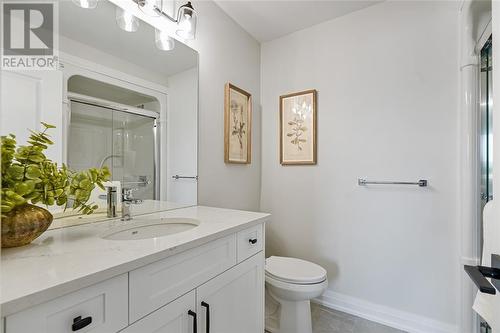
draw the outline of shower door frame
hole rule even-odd
[[[492,119],[493,111],[490,104],[492,91],[491,83],[489,79],[492,77],[492,63],[487,63],[487,67],[485,70],[482,65],[483,52],[491,52],[492,48],[492,39],[491,30],[486,30],[485,38],[489,32],[490,36],[486,41],[481,40],[478,44],[479,62],[479,76],[480,81],[479,96],[480,105],[478,110],[480,116],[478,132],[480,137],[479,142],[480,164],[480,183],[481,191],[480,195],[481,209],[480,213],[482,212],[487,202],[493,200],[492,182],[493,180],[491,176],[493,159],[490,154],[493,141],[490,135],[493,135],[492,126]],[[481,228],[479,246],[479,256],[482,261],[483,237],[483,220],[482,213],[479,217]],[[485,79],[485,85],[483,88],[482,80]],[[483,174],[484,168],[486,168],[487,174]],[[486,137],[484,131],[486,131]]]
[[[67,100],[70,102],[76,102],[103,108],[113,111],[127,113],[150,118],[153,120],[153,140],[154,144],[153,169],[154,178],[153,186],[154,200],[160,200],[161,193],[160,190],[160,177],[161,163],[160,134],[159,120],[160,116],[158,112],[150,110],[138,108],[106,100],[72,92],[67,92]],[[68,131],[71,121],[71,107],[69,103],[68,110]]]
[[[464,271],[463,265],[479,266],[481,254],[480,247],[481,230],[480,215],[480,196],[479,125],[479,106],[480,102],[479,89],[480,51],[492,32],[492,18],[491,1],[463,0],[460,6],[460,42],[459,47],[460,61],[459,65],[460,91],[459,149],[460,153],[459,163],[460,167],[458,178],[460,192],[459,197],[460,209],[459,214],[461,225],[459,245],[460,251],[459,279],[460,283],[460,313],[459,332],[479,333],[479,317],[471,308],[478,290]]]
[[[156,98],[160,105],[158,122],[157,123],[159,147],[164,151],[159,157],[160,165],[158,166],[161,180],[159,187],[160,193],[159,200],[167,201],[168,192],[167,189],[168,172],[167,168],[168,164],[167,157],[167,100],[169,93],[169,87],[155,82],[148,81],[144,79],[79,57],[60,51],[60,57],[59,66],[63,74],[63,112],[61,125],[64,138],[62,144],[63,162],[67,164],[67,146],[69,123],[69,116],[68,83],[71,77],[76,76],[81,76],[141,93]]]

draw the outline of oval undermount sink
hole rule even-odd
[[[101,237],[102,238],[110,240],[137,240],[153,238],[176,234],[179,233],[190,230],[196,227],[201,223],[198,220],[190,218],[172,218],[150,219],[136,219],[131,220],[130,224],[125,225],[108,229]]]

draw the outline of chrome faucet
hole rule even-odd
[[[140,199],[135,199],[132,194],[132,192],[138,189],[122,188],[122,215],[121,220],[124,221],[128,221],[132,219],[130,208],[130,205],[135,204],[141,204],[143,201]]]

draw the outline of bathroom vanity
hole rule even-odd
[[[260,333],[264,331],[264,223],[269,218],[268,214],[196,206],[141,216],[127,222],[113,220],[47,231],[29,246],[2,250],[1,301],[4,333],[43,333],[84,332],[101,333],[124,332],[202,333],[215,332]],[[147,221],[177,221],[190,218],[198,224],[187,230],[156,238],[133,239],[143,230],[137,227],[137,223],[145,225]],[[118,233],[131,235],[116,240],[109,236]]]

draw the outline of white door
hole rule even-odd
[[[123,333],[190,333],[194,332],[195,308],[195,292],[194,290],[166,305],[135,323],[121,332]]]
[[[264,273],[264,257],[262,252],[236,266],[217,277],[211,280],[197,289],[197,311],[199,319],[198,324],[198,333],[260,333],[264,332]]]
[[[1,135],[6,135],[10,133],[15,134],[19,144],[25,144],[30,134],[28,129],[39,130],[42,128],[40,122],[52,124],[57,127],[48,132],[51,136],[52,140],[55,144],[47,150],[46,155],[55,162],[61,163],[63,156],[63,145],[62,138],[63,126],[62,103],[62,72],[55,70],[34,70],[30,71],[1,71],[0,118],[0,131]]]

